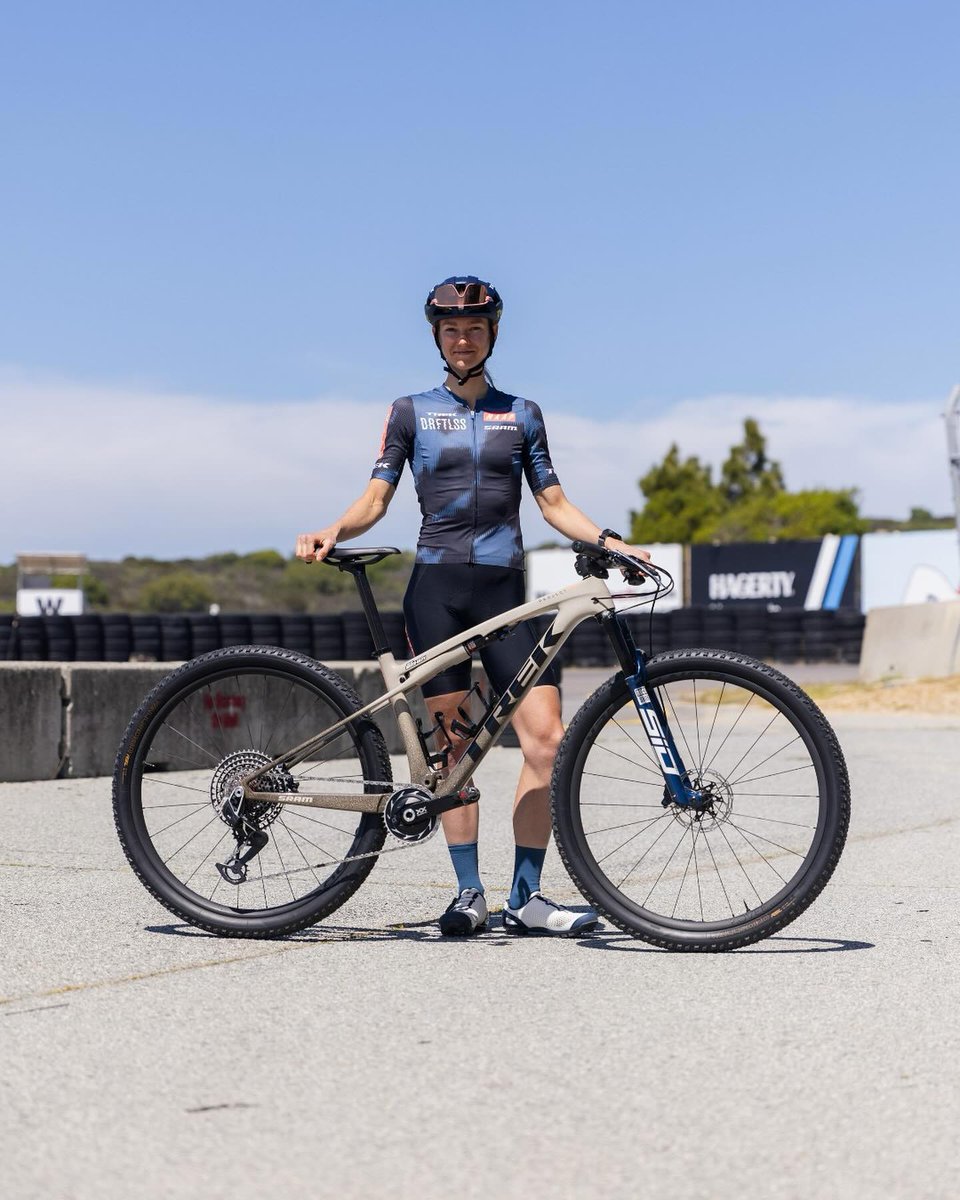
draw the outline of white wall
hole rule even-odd
[[[955,529],[924,531],[908,531],[866,534],[861,538],[861,604],[864,611],[879,607],[893,606],[956,598],[960,585],[960,543]]]
[[[532,600],[560,589],[579,580],[575,570],[575,554],[569,549],[530,550],[526,556],[526,575],[527,599]],[[676,544],[653,544],[648,547],[654,564],[664,567],[674,578],[676,586],[670,595],[657,601],[655,610],[660,611],[681,607],[683,603],[683,546]],[[636,601],[632,597],[642,594],[645,589],[628,587],[620,576],[611,574],[607,582],[612,591],[631,593],[626,597],[617,599],[617,608],[628,607]]]

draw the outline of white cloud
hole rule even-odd
[[[288,551],[298,530],[318,527],[333,518],[362,490],[374,460],[387,407],[332,397],[265,404],[163,393],[146,388],[87,385],[8,369],[0,373],[0,562],[11,562],[17,550],[74,549],[102,559],[132,554],[171,557],[271,546]],[[641,499],[635,481],[676,440],[683,451],[717,464],[739,436],[744,415],[758,418],[772,455],[782,461],[790,487],[860,487],[864,512],[901,515],[914,503],[947,513],[951,503],[940,405],[933,403],[876,404],[851,398],[716,396],[680,402],[658,416],[610,420],[545,411],[554,462],[569,497],[599,522],[622,528]],[[420,516],[408,477],[385,520],[364,540],[412,546]],[[530,502],[524,507],[527,542],[534,545],[552,535]]]

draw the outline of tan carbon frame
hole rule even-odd
[[[443,794],[456,793],[466,784],[489,749],[496,743],[516,704],[540,678],[577,625],[589,617],[614,610],[614,600],[602,580],[591,576],[563,589],[507,611],[445,641],[408,661],[400,662],[389,652],[377,658],[387,690],[382,696],[279,757],[244,779],[244,787],[270,767],[302,763],[359,717],[374,715],[391,705],[397,720],[409,767],[410,781],[435,791],[441,781],[440,773],[428,766],[420,743],[415,722],[406,695],[444,670],[470,658],[469,643],[501,629],[509,629],[555,608],[558,613],[539,643],[544,656],[539,665],[532,654],[495,707],[493,717],[498,726],[490,732],[485,727],[468,746],[468,750],[443,781]],[[300,805],[361,812],[382,811],[391,792],[356,794],[267,793],[251,789],[246,795],[257,802]]]

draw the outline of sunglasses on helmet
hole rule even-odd
[[[464,284],[445,283],[438,286],[430,299],[432,304],[438,307],[447,307],[461,309],[480,307],[492,302],[493,298],[483,283],[468,282]]]

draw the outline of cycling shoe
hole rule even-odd
[[[515,909],[510,908],[509,903],[503,907],[503,921],[505,932],[512,934],[523,934],[532,933],[565,936],[577,935],[594,929],[600,924],[597,914],[591,910],[584,912],[573,911],[545,897],[539,891],[532,893],[526,903]]]

